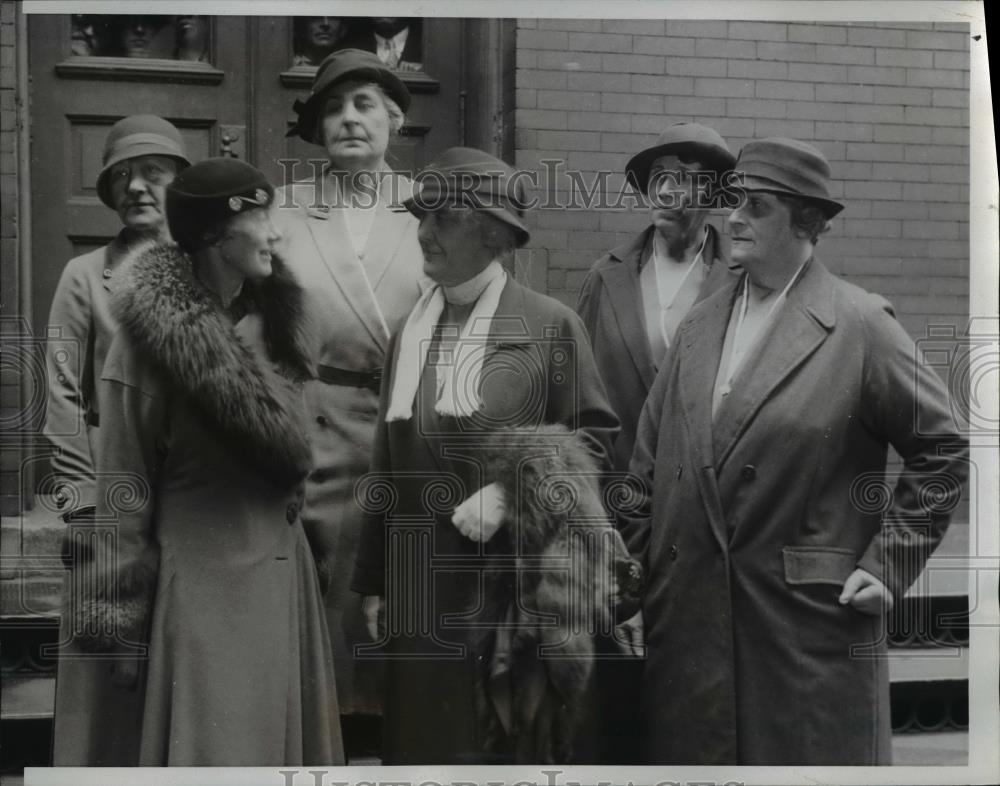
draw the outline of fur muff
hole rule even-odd
[[[264,281],[245,284],[248,306],[261,314],[264,340],[275,369],[267,367],[238,336],[219,299],[195,278],[190,257],[173,244],[156,244],[135,250],[117,276],[111,307],[122,328],[173,389],[184,397],[206,427],[232,448],[234,455],[267,479],[286,487],[301,481],[309,469],[311,459],[298,382],[312,375],[309,360],[310,335],[305,325],[301,289],[276,256],[272,258],[273,274]]]
[[[477,679],[477,705],[490,753],[505,752],[520,763],[566,763],[574,758],[573,742],[581,719],[588,709],[584,704],[593,670],[595,631],[610,633],[615,621],[611,595],[612,577],[639,570],[607,516],[600,494],[600,472],[581,439],[560,425],[550,425],[529,431],[502,428],[484,436],[480,454],[486,483],[498,482],[506,494],[507,512],[504,524],[516,562],[513,578],[508,568],[487,569],[485,609],[494,619],[506,617],[513,627],[509,637],[495,633],[482,643],[486,656]],[[505,662],[508,674],[500,681],[510,701],[509,719],[502,721],[492,698],[499,660]]]
[[[148,629],[158,576],[159,554],[155,543],[146,538],[129,546],[107,538],[96,538],[96,547],[76,556],[76,563],[80,569],[70,587],[68,599],[73,638],[85,651],[110,652],[148,643]]]

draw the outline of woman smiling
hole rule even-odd
[[[273,188],[256,168],[233,159],[209,159],[184,171],[167,189],[167,221],[177,244],[151,245],[136,251],[123,268],[112,306],[121,327],[107,355],[100,394],[107,422],[100,430],[97,522],[74,534],[74,588],[69,614],[78,642],[106,658],[105,681],[114,684],[122,700],[79,714],[77,724],[56,727],[99,742],[110,717],[135,707],[136,745],[120,749],[103,765],[259,766],[343,764],[328,640],[317,574],[298,514],[310,456],[302,409],[301,381],[309,375],[308,342],[299,316],[301,295],[274,252],[280,235],[272,219]]]

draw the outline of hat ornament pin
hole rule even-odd
[[[268,205],[269,201],[269,197],[266,191],[261,188],[257,188],[254,192],[253,198],[246,196],[233,196],[229,198],[228,205],[233,212],[241,212],[245,203],[256,207],[262,207]]]

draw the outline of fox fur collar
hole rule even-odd
[[[279,485],[295,485],[309,471],[310,451],[307,441],[300,382],[312,376],[301,288],[276,256],[272,258],[273,274],[262,282],[247,282],[239,298],[247,310],[260,315],[266,359],[237,334],[232,317],[224,310],[219,299],[194,277],[191,258],[174,244],[159,243],[137,248],[124,263],[117,276],[111,303],[113,313],[143,359],[148,361],[174,392],[182,396],[208,429],[233,449],[233,455]]]

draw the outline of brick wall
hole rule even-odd
[[[813,143],[828,156],[834,173],[833,194],[848,204],[817,251],[832,270],[892,300],[904,325],[915,336],[924,335],[927,324],[949,322],[964,326],[968,318],[969,39],[966,25],[889,23],[833,24],[717,21],[518,19],[516,87],[516,165],[541,171],[541,159],[562,159],[568,169],[591,174],[602,168],[614,171],[607,188],[620,189],[625,162],[672,122],[697,121],[716,128],[736,152],[749,139],[782,134]],[[572,304],[593,259],[645,225],[644,212],[542,210],[533,212],[532,263],[545,267],[548,292]],[[569,180],[556,177],[556,194],[565,195]]]
[[[4,320],[3,341],[7,341],[8,318],[17,314],[19,282],[18,273],[17,222],[17,122],[18,113],[15,95],[16,80],[15,14],[16,6],[12,0],[1,0],[0,5],[0,315]],[[0,370],[0,417],[4,424],[3,447],[8,448],[11,437],[8,426],[15,421],[20,410],[20,374],[16,368],[18,353],[9,353],[6,346],[3,353],[8,356]],[[5,516],[17,512],[20,502],[19,481],[19,451],[4,449],[0,458],[0,510]]]

